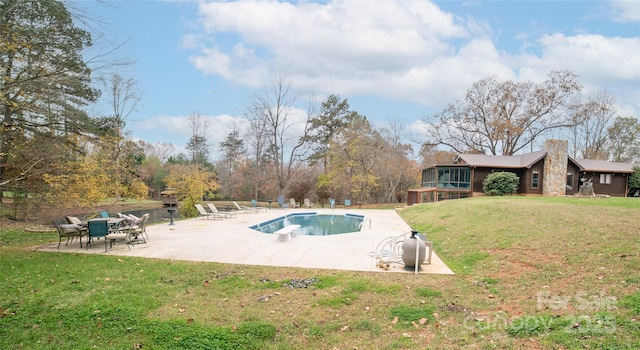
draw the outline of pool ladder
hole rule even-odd
[[[368,221],[369,225],[369,229],[371,229],[371,224],[372,226],[371,219],[372,218],[365,218],[359,225],[359,230],[361,230],[364,225],[364,223]]]
[[[368,254],[378,260],[386,259],[389,262],[398,263],[402,263],[402,257],[403,249],[402,245],[404,241],[409,233],[404,233],[404,234],[397,236],[388,237],[382,240],[378,245],[374,251]]]

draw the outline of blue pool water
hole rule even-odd
[[[294,232],[298,235],[314,235],[318,236],[325,235],[330,235],[360,231],[360,225],[364,219],[364,216],[351,214],[342,215],[318,214],[314,212],[309,212],[305,213],[294,213],[258,224],[250,227],[252,229],[265,233],[273,233],[289,225],[300,225],[301,227]]]

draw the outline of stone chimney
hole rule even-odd
[[[568,140],[547,140],[545,143],[545,149],[547,153],[544,163],[543,188],[543,195],[566,195],[566,184],[568,155]]]

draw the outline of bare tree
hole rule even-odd
[[[451,104],[430,120],[425,120],[428,134],[439,144],[450,146],[457,152],[465,152],[472,151],[497,155],[514,155],[535,141],[538,136],[552,129],[569,127],[573,124],[571,117],[564,113],[568,98],[581,90],[581,86],[575,81],[576,75],[567,71],[554,71],[549,74],[547,80],[538,84],[530,82],[497,81],[495,77],[487,78],[476,82],[467,92],[464,100]]]
[[[573,118],[575,125],[573,128],[574,157],[578,157],[588,159],[599,159],[604,160],[608,159],[607,149],[606,145],[607,141],[607,130],[617,111],[614,98],[603,90],[586,101],[576,103],[573,109]]]
[[[234,125],[223,141],[219,143],[219,149],[222,153],[221,158],[216,164],[216,171],[220,185],[220,191],[225,197],[232,198],[237,198],[240,186],[245,179],[245,174],[241,171],[246,163],[246,150],[240,130],[238,126]]]
[[[207,143],[206,132],[208,128],[208,122],[204,116],[195,112],[189,116],[189,123],[192,133],[192,135],[186,146],[187,150],[191,151],[191,160],[196,166],[200,165],[204,166],[208,163],[209,151],[209,144]]]
[[[406,196],[407,190],[416,185],[416,179],[419,173],[418,164],[410,159],[413,149],[411,145],[406,142],[405,126],[402,120],[394,119],[389,121],[388,126],[382,129],[380,133],[387,144],[380,156],[385,166],[377,168],[381,182],[381,188],[384,192],[383,202],[403,202]]]
[[[248,149],[247,153],[249,160],[249,178],[252,184],[251,195],[254,198],[259,199],[259,195],[261,187],[269,177],[267,169],[269,162],[267,155],[267,149],[269,140],[267,136],[267,131],[265,123],[266,120],[258,115],[253,115],[248,111],[247,116],[250,121],[249,127],[246,133],[245,138]]]
[[[294,118],[295,106],[295,99],[290,90],[290,81],[282,74],[272,80],[270,87],[255,95],[251,99],[248,113],[251,117],[252,123],[260,133],[264,133],[266,141],[265,153],[272,164],[275,178],[278,184],[279,194],[283,195],[292,176],[302,162],[306,153],[304,146],[309,124],[309,116],[303,121],[297,121],[303,124],[301,134],[294,130],[297,122]]]

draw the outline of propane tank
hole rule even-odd
[[[411,232],[411,237],[405,240],[402,245],[403,249],[402,258],[406,268],[415,268],[416,264],[416,255],[418,256],[418,260],[417,265],[420,266],[424,261],[426,257],[426,245],[424,241],[415,236],[419,233],[413,229]],[[417,249],[419,254],[416,254],[416,245],[418,245]]]

